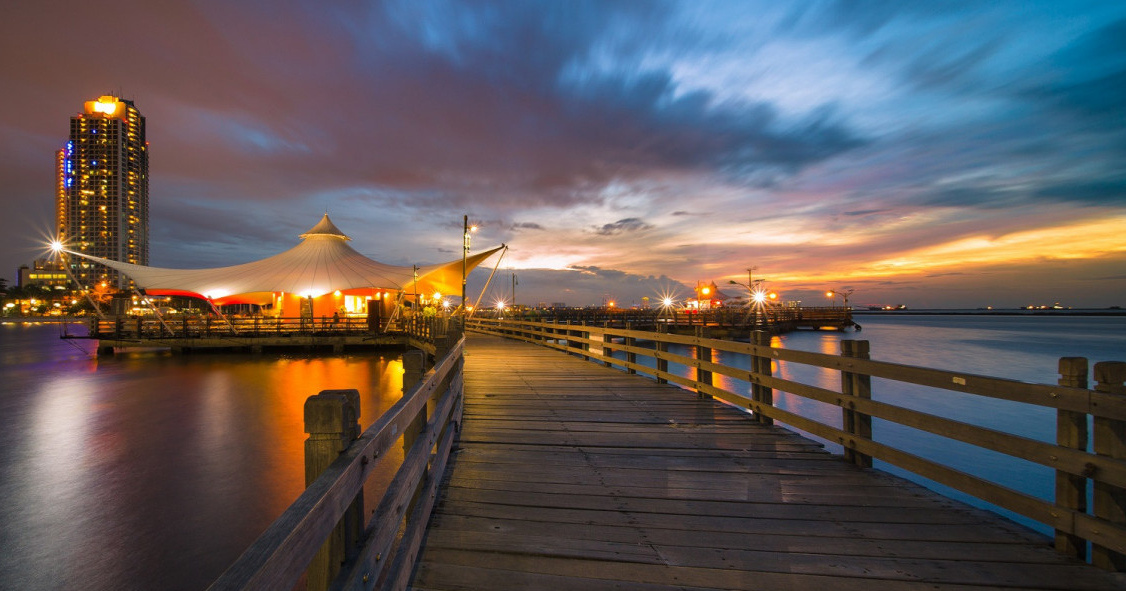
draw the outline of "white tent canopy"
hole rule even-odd
[[[302,242],[282,253],[253,262],[225,267],[201,269],[174,269],[143,266],[109,260],[63,249],[67,253],[102,264],[131,278],[138,287],[150,293],[171,292],[195,295],[219,302],[242,295],[266,292],[283,292],[314,298],[339,290],[374,288],[429,294],[438,291],[447,294],[460,292],[462,276],[462,259],[417,269],[417,288],[414,268],[384,264],[365,257],[346,243],[351,239],[338,229],[325,214],[321,221],[301,236]],[[505,246],[500,246],[468,257],[465,263],[467,272]]]

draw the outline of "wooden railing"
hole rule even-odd
[[[757,309],[735,306],[698,310],[688,310],[671,308],[631,309],[599,308],[555,308],[507,310],[500,312],[505,320],[601,325],[609,324],[620,328],[629,322],[638,327],[661,324],[680,327],[702,326],[774,329],[784,331],[800,328],[815,328],[829,327],[839,329],[855,326],[851,308],[841,306],[835,307],[789,307],[773,305],[767,305]],[[497,310],[483,309],[475,316],[484,319],[497,319]]]
[[[1059,384],[1038,384],[869,360],[868,341],[843,340],[841,356],[770,347],[767,334],[755,331],[751,343],[707,339],[703,327],[692,337],[646,331],[553,323],[478,319],[468,322],[467,329],[539,344],[634,373],[642,373],[751,410],[753,419],[767,424],[776,420],[842,446],[847,460],[867,468],[875,458],[1054,528],[1056,550],[1110,570],[1126,570],[1126,365],[1120,361],[1094,363],[1094,388],[1088,388],[1086,358],[1061,358]],[[1051,408],[1057,412],[1057,442],[1053,444],[871,399],[871,378]],[[1055,469],[1055,502],[1050,502],[891,446],[872,434],[873,417],[1042,465]],[[777,390],[838,407],[843,415],[839,428],[773,405],[773,392]],[[838,371],[841,382],[839,391],[772,376],[772,365],[777,361]],[[711,362],[713,350],[750,356],[750,370]],[[750,388],[717,388],[712,377],[718,373]],[[667,371],[669,362],[695,369],[691,378]],[[693,348],[691,356],[668,352],[670,344]],[[639,356],[652,358],[652,366],[638,363]],[[1087,433],[1089,416],[1094,427],[1090,438]],[[1088,492],[1093,491],[1093,505],[1087,506]],[[639,346],[638,341],[652,342],[652,346]]]
[[[426,357],[421,350],[404,353],[404,397],[359,435],[356,390],[329,390],[310,397],[305,403],[307,489],[209,589],[214,590],[291,590],[305,574],[309,590],[404,589],[407,585],[462,414],[464,338],[456,325],[438,340],[437,365],[424,373]],[[363,521],[363,486],[368,476],[402,434],[405,457],[368,523]],[[434,413],[427,418],[428,401]]]
[[[231,337],[250,338],[283,335],[316,336],[348,336],[365,335],[379,332],[404,333],[423,339],[429,339],[432,333],[441,337],[448,318],[417,316],[406,319],[369,319],[365,317],[304,317],[232,316],[224,318],[211,315],[175,316],[170,315],[160,319],[153,316],[123,317],[112,319],[90,318],[90,338],[125,339],[165,339]]]

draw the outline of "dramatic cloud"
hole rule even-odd
[[[829,287],[855,286],[857,302],[922,304],[945,292],[947,306],[1030,304],[1013,286],[1044,283],[1042,299],[1091,306],[1123,305],[1126,282],[1112,267],[1126,255],[1126,238],[1119,237],[1126,201],[1126,5],[1107,2],[855,2],[409,1],[338,3],[219,2],[165,3],[122,0],[91,38],[88,4],[61,0],[13,4],[0,26],[0,79],[5,89],[0,126],[0,201],[0,276],[14,280],[16,265],[30,262],[53,223],[53,153],[65,140],[70,116],[99,94],[122,92],[146,115],[151,154],[152,264],[195,268],[248,261],[286,249],[327,210],[359,251],[391,264],[430,263],[460,256],[462,215],[481,226],[472,248],[509,244],[502,268],[518,274],[521,290],[537,301],[595,304],[612,297],[635,303],[659,290],[743,278],[752,266],[787,298],[810,300]],[[1046,281],[1042,270],[1060,265],[1092,272],[1087,278]]]

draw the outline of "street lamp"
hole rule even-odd
[[[849,289],[847,290],[830,290],[826,292],[826,297],[833,298],[837,295],[841,295],[843,299],[843,304],[846,309],[850,306],[848,302],[849,296],[853,293],[854,289]]]
[[[749,300],[748,304],[750,308],[748,315],[754,314],[754,323],[757,327],[760,323],[760,317],[765,316],[764,312],[768,305],[776,301],[778,297],[777,293],[773,291],[768,291],[761,286],[765,279],[758,279],[752,280],[752,271],[758,267],[752,267],[748,272],[748,284],[743,284],[733,280],[729,280],[729,284],[739,285],[745,287],[748,291]]]
[[[477,231],[477,226],[469,226],[468,221],[468,217],[466,214],[463,218],[463,269],[461,301],[463,315],[468,311],[467,300],[467,258],[469,253],[472,233]]]

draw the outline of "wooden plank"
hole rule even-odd
[[[696,400],[691,392],[540,347],[474,335],[467,346],[463,428],[411,584],[414,589],[621,589],[641,591],[673,589],[959,589],[1120,589],[1126,580],[1084,565],[1052,552],[1045,536],[879,471],[851,466],[814,443],[785,430],[755,422],[749,414],[711,400]]]
[[[874,588],[890,591],[974,591],[997,590],[997,585],[970,585],[937,583],[917,580],[894,580],[843,576],[853,566],[846,562],[832,562],[840,569],[833,575],[814,575],[803,573],[780,573],[749,570],[690,567],[676,567],[660,564],[644,564],[614,561],[494,554],[462,550],[435,552],[435,558],[457,568],[458,577],[438,577],[428,560],[419,565],[418,588],[470,589],[525,588],[507,586],[517,580],[537,580],[524,577],[536,575],[566,578],[556,579],[553,586],[526,588],[547,589],[588,589],[608,582],[653,585],[666,589],[712,589],[756,591],[799,590],[870,591]],[[1040,584],[1028,588],[1074,590],[1067,581],[1053,585]],[[475,580],[467,577],[465,567],[477,568],[488,571]],[[502,580],[502,588],[489,586]]]
[[[545,539],[557,548],[566,551],[579,547],[588,547],[596,551],[607,548],[616,550],[618,546],[642,547],[659,546],[680,546],[704,549],[754,550],[768,552],[799,552],[843,557],[854,556],[872,556],[1014,563],[1052,563],[1058,560],[1053,551],[1045,547],[1031,549],[1025,544],[1011,542],[986,542],[968,543],[964,541],[857,539],[843,545],[839,538],[782,534],[760,534],[751,536],[738,532],[689,531],[659,527],[627,528],[596,524],[591,525],[558,523],[546,524],[521,520],[452,515],[441,516],[440,527],[432,528],[428,542],[433,547],[459,549],[468,547],[501,551],[523,544],[534,545]],[[646,541],[640,545],[635,541],[640,537]]]

